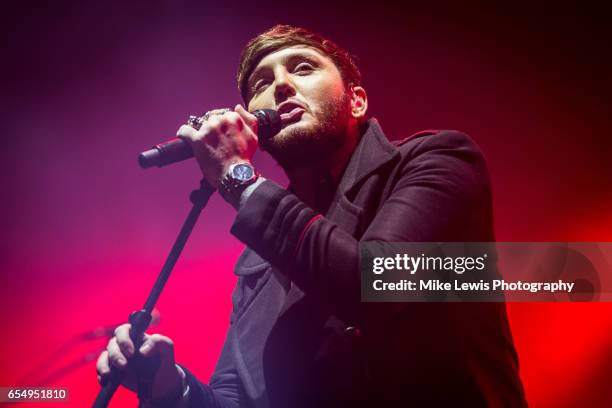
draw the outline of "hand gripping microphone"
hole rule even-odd
[[[156,145],[151,149],[141,153],[138,158],[138,162],[142,168],[147,168],[155,166],[161,167],[191,158],[194,156],[192,149],[189,143],[179,138],[174,138],[166,142]],[[257,118],[258,124],[258,138],[265,140],[273,137],[281,130],[281,121],[280,116],[275,110],[269,109],[257,110],[251,113]]]

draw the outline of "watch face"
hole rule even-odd
[[[233,167],[232,172],[232,176],[237,180],[242,182],[246,182],[250,180],[254,177],[254,168],[247,164],[238,164]]]

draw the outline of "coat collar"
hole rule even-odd
[[[366,129],[355,149],[344,173],[342,177],[338,188],[343,194],[347,194],[366,177],[389,162],[398,159],[400,155],[399,150],[387,138],[384,134],[378,122],[375,118],[371,118],[366,123]]]
[[[399,158],[400,154],[396,146],[391,143],[384,134],[378,122],[375,118],[371,118],[366,123],[365,130],[358,143],[340,179],[336,194],[348,195],[351,189],[359,185],[362,180],[375,171],[386,164]],[[235,274],[239,276],[255,274],[264,270],[270,265],[254,251],[247,248],[240,256],[235,266]]]

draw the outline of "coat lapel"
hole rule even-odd
[[[346,195],[350,195],[351,191],[358,186],[366,177],[385,165],[390,162],[399,158],[400,154],[398,149],[385,136],[377,120],[373,118],[367,121],[367,128],[356,148],[352,156],[341,180],[339,185],[338,192]]]
[[[332,202],[325,216],[331,221],[350,234],[354,236],[360,222],[363,209],[359,206],[354,204],[349,198],[352,192],[359,187],[362,181],[377,170],[400,157],[399,151],[385,136],[377,120],[373,118],[367,121],[367,128],[360,140],[342,176]],[[305,294],[292,282],[286,301],[282,308],[281,315],[302,298]]]
[[[389,163],[399,159],[400,154],[397,148],[388,141],[376,119],[372,118],[367,123],[367,129],[358,144],[345,170],[326,216],[330,220],[334,222],[342,229],[354,236],[361,219],[363,208],[353,200],[363,181],[370,175]]]

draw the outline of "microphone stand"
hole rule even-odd
[[[136,352],[130,364],[137,371],[139,407],[143,407],[151,400],[152,390],[152,383],[157,369],[160,363],[159,355],[145,359],[138,351],[142,343],[142,338],[151,321],[154,307],[171,273],[202,210],[206,205],[215,190],[202,178],[199,189],[191,192],[190,199],[193,205],[168,256],[142,309],[131,313],[128,319],[131,325],[130,336],[134,343]],[[112,369],[108,381],[103,385],[94,402],[93,408],[106,408],[110,402],[121,381],[121,374]]]

